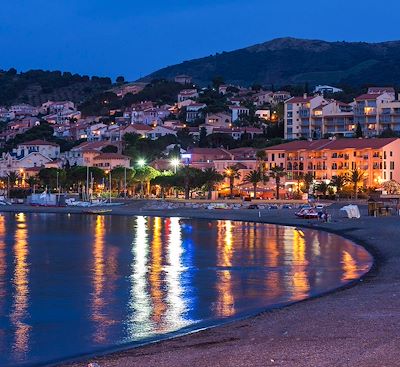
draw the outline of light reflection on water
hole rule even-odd
[[[117,217],[40,214],[0,215],[0,366],[13,366],[42,363],[120,346],[126,343],[137,343],[185,328],[202,327],[226,318],[243,315],[271,306],[293,302],[336,287],[358,278],[371,267],[371,257],[365,250],[344,239],[328,233],[282,226],[228,221],[214,221],[151,217]]]

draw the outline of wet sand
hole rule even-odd
[[[257,210],[214,211],[185,209],[177,209],[159,212],[155,210],[146,210],[140,201],[126,206],[112,209],[115,215],[173,215],[208,218],[252,220],[280,224],[313,226],[340,234],[366,247],[375,257],[376,263],[372,271],[361,281],[355,285],[328,295],[299,303],[282,309],[265,312],[257,316],[196,333],[143,347],[69,364],[61,364],[66,367],[86,366],[89,361],[99,363],[101,367],[144,366],[313,366],[400,366],[400,217],[389,217],[375,218],[363,216],[359,219],[344,219],[337,209],[332,209],[333,223],[320,223],[315,221],[297,219],[291,210],[275,210],[263,211],[260,218]],[[82,209],[35,208],[20,206],[15,208],[3,207],[1,211],[23,211],[78,212]]]

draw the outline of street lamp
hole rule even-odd
[[[177,171],[177,168],[180,164],[180,160],[177,158],[173,158],[175,159],[172,159],[170,163],[171,163],[171,164],[174,168],[174,172],[176,175]]]
[[[57,168],[56,175],[56,189],[58,194],[60,194],[59,189],[59,171]]]
[[[144,167],[146,165],[146,161],[143,159],[139,159],[138,162],[137,161],[139,167]]]
[[[111,174],[111,170],[106,170],[105,173],[109,175],[109,201],[111,204],[112,200],[112,187]]]
[[[128,168],[124,167],[124,199],[126,199],[127,189],[127,169]]]
[[[20,172],[21,180],[21,186],[24,187],[24,169],[22,168],[18,171]]]

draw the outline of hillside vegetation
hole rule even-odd
[[[14,69],[10,69],[6,71],[0,69],[0,106],[5,105],[10,105],[16,103],[28,103],[36,107],[49,100],[69,100],[77,103],[82,102],[90,97],[99,93],[111,87],[111,78],[82,76],[78,74],[73,74],[69,72],[34,70],[19,73]]]
[[[305,40],[290,38],[281,38],[235,51],[218,53],[215,55],[189,61],[161,69],[142,79],[146,81],[156,78],[172,78],[179,74],[187,74],[193,77],[195,83],[206,85],[216,76],[221,76],[226,82],[241,85],[251,85],[255,83],[278,86],[309,83],[310,85],[323,84],[352,85],[400,85],[400,41],[377,43],[353,42],[329,42],[317,40]]]

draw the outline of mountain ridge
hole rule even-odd
[[[389,41],[372,43],[362,42],[311,40],[288,37],[282,37],[247,47],[187,61],[160,69],[139,80],[146,81],[159,78],[171,78],[179,74],[187,74],[192,76],[194,81],[201,85],[207,85],[216,76],[222,76],[228,84],[250,85],[256,83],[283,86],[283,85],[307,83],[312,84],[350,84],[358,86],[366,84],[379,84],[400,85],[400,41]]]

